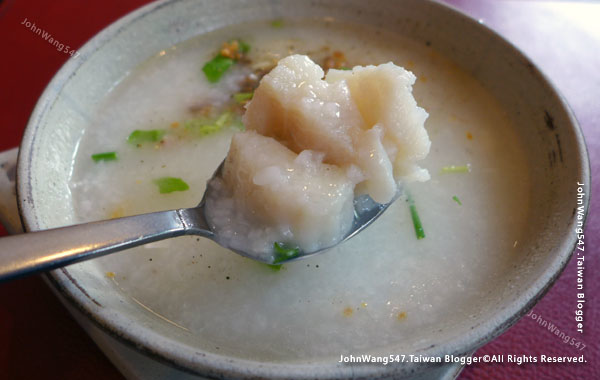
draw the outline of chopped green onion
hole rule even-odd
[[[161,194],[171,193],[177,191],[185,191],[189,189],[189,185],[180,178],[172,177],[163,177],[154,180],[153,182],[157,185]]]
[[[225,111],[216,119],[215,124],[218,128],[221,128],[225,126],[229,121],[232,115],[231,112],[227,111]]]
[[[276,28],[280,28],[284,26],[284,24],[283,20],[279,19],[271,21],[271,27]]]
[[[165,130],[134,130],[128,137],[127,141],[132,144],[139,144],[145,142],[157,142],[161,140],[166,132]]]
[[[274,257],[273,264],[278,264],[280,263],[296,257],[300,255],[300,249],[297,247],[293,248],[288,246],[284,243],[274,242]]]
[[[264,264],[268,267],[275,272],[277,272],[281,270],[282,264]]]
[[[236,53],[247,54],[250,50],[250,45],[239,38],[235,40],[232,40],[225,44],[220,53],[216,55],[213,59],[205,63],[202,69],[208,81],[212,83],[218,82],[225,73],[240,57],[240,55]],[[235,51],[231,50],[235,45]],[[236,45],[231,44],[236,43]]]
[[[238,103],[242,103],[249,100],[253,97],[253,93],[251,92],[242,92],[238,93],[235,93],[233,96],[234,100]]]
[[[203,66],[202,70],[206,77],[209,82],[214,83],[218,82],[224,73],[233,65],[234,61],[233,59],[225,57],[221,55],[217,55],[216,57],[209,61]]]
[[[441,173],[467,173],[471,171],[471,167],[470,164],[466,164],[468,165],[457,166],[453,165],[449,166],[446,166],[441,169]]]
[[[346,67],[340,67],[339,70],[344,70],[348,71],[353,69],[352,68]]]
[[[94,162],[105,161],[113,161],[118,159],[116,152],[106,152],[102,153],[92,154],[91,157]]]
[[[212,134],[219,131],[222,128],[208,121],[203,119],[192,119],[184,123],[184,128],[189,131],[199,136],[204,136]]]
[[[240,39],[237,39],[238,43],[238,50],[243,54],[245,54],[249,52],[250,50],[250,45],[244,41]]]
[[[459,198],[455,195],[451,198],[459,205],[463,205],[462,204]]]
[[[410,211],[417,239],[419,240],[425,238],[425,235],[423,227],[413,199],[411,195],[407,192],[407,199],[409,206]]]
[[[206,118],[201,118],[189,120],[184,123],[184,128],[189,131],[201,137],[215,133],[221,130],[227,125],[231,123],[232,113],[228,111],[226,111],[221,114],[215,119],[211,120]]]

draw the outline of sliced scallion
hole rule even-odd
[[[416,207],[415,203],[412,197],[408,192],[407,195],[407,202],[408,202],[412,220],[414,227],[417,239],[419,240],[425,238],[425,235],[423,227],[418,213]]]
[[[238,45],[238,51],[243,54],[245,54],[249,52],[250,50],[250,45],[244,41],[240,39],[237,39]]]
[[[277,272],[281,270],[282,264],[264,264],[268,267],[272,270],[272,271]]]
[[[184,128],[188,131],[198,136],[204,136],[212,134],[219,131],[221,128],[214,123],[201,119],[192,119],[184,123]]]
[[[249,100],[253,97],[253,93],[251,92],[242,92],[238,93],[235,93],[233,96],[234,100],[238,103],[242,103]]]
[[[117,154],[116,152],[104,152],[102,153],[92,154],[91,157],[94,162],[105,161],[114,161],[118,159]]]
[[[277,264],[299,256],[300,252],[299,247],[290,247],[284,243],[274,242],[274,259],[272,264]]]
[[[227,111],[224,111],[215,121],[215,125],[220,128],[224,127],[230,120],[232,116],[231,112]]]
[[[156,129],[154,130],[134,130],[129,136],[127,140],[130,143],[135,145],[140,144],[144,142],[156,142],[160,141],[163,137],[167,131],[163,130]]]
[[[446,166],[441,169],[441,173],[467,173],[471,171],[471,167],[469,163],[466,165],[458,166],[454,165]]]
[[[209,82],[214,83],[218,82],[225,72],[233,65],[234,61],[233,59],[225,57],[221,55],[217,55],[216,57],[209,61],[203,66],[202,70],[206,77]]]
[[[189,189],[189,185],[184,181],[180,178],[172,177],[164,177],[153,180],[153,182],[157,185],[161,194],[165,194],[177,191],[185,191]]]
[[[459,205],[463,205],[462,204],[459,198],[455,195],[451,198]]]
[[[184,128],[188,131],[197,136],[203,137],[217,132],[221,130],[232,122],[231,120],[233,116],[230,111],[226,111],[221,114],[215,119],[201,118],[193,119],[189,120],[184,123]]]

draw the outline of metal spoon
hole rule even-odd
[[[157,212],[102,221],[75,225],[60,228],[31,232],[0,238],[0,282],[26,275],[49,270],[152,242],[184,235],[197,235],[217,241],[215,231],[211,230],[205,215],[205,201],[210,187],[208,187],[198,207]],[[351,238],[364,229],[382,214],[393,201],[387,204],[379,204],[370,199],[366,194],[355,199],[355,214],[352,227],[345,237],[338,244]],[[334,246],[330,246],[313,252],[301,252],[298,256],[285,261],[292,261],[322,252]],[[239,250],[227,248],[243,256],[259,261],[266,262],[264,258]],[[223,162],[212,176],[221,176],[223,166]]]

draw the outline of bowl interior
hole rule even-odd
[[[75,151],[89,118],[103,98],[131,70],[161,50],[200,34],[241,22],[277,19],[305,19],[331,17],[341,21],[379,26],[433,47],[479,80],[497,98],[517,127],[516,133],[526,149],[531,185],[529,216],[525,240],[519,242],[520,260],[506,277],[506,282],[480,304],[472,304],[471,318],[449,319],[447,324],[422,333],[427,336],[435,336],[436,344],[414,345],[414,351],[427,355],[451,353],[467,353],[500,333],[531,307],[558,275],[568,259],[575,240],[577,196],[577,182],[588,181],[589,171],[583,139],[574,119],[564,102],[534,65],[513,47],[482,25],[445,6],[427,1],[380,1],[368,6],[362,1],[277,2],[262,0],[243,2],[223,0],[219,2],[182,0],[156,3],[130,14],[102,32],[81,49],[81,56],[68,62],[50,83],[35,109],[25,134],[19,160],[19,204],[27,229],[34,230],[70,224],[75,219],[68,185]],[[76,306],[109,331],[176,365],[204,373],[215,368],[225,368],[236,373],[265,374],[281,365],[264,366],[245,360],[241,354],[233,362],[224,356],[210,351],[191,334],[147,312],[119,291],[94,262],[90,261],[52,272],[52,281]],[[317,375],[358,373],[346,367],[341,367],[327,359],[320,362],[286,364],[286,372],[304,375],[303,366],[310,365]],[[381,371],[385,369],[362,367],[357,371]],[[390,353],[390,347],[381,347],[381,353]]]

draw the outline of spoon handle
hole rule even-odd
[[[211,237],[212,233],[208,229],[198,228],[198,209],[181,209],[151,213],[103,221],[83,224],[4,237],[0,239],[0,282],[25,275],[48,270],[151,242],[188,234],[194,234]]]

